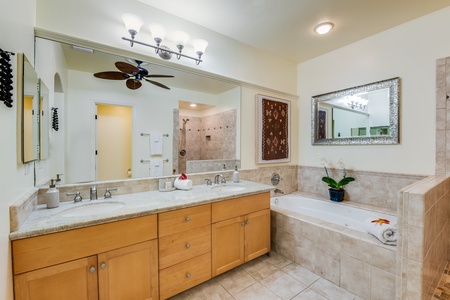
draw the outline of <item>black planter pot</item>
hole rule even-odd
[[[345,190],[334,189],[330,188],[329,190],[329,194],[330,198],[331,201],[340,202],[344,200],[344,196]]]

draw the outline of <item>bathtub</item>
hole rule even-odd
[[[366,232],[364,225],[364,221],[368,219],[376,219],[381,218],[389,220],[392,224],[396,224],[397,220],[396,216],[372,210],[363,209],[348,205],[344,202],[337,202],[327,201],[310,198],[300,194],[292,194],[271,199],[271,207],[278,207],[290,211],[299,213],[338,225],[354,229],[362,232]]]
[[[369,218],[385,218],[396,224],[397,219],[395,213],[366,205],[362,208],[361,206],[351,202],[342,202],[338,203],[325,199],[315,199],[299,192],[288,195],[277,197],[271,199],[271,249],[305,268],[359,296],[364,299],[395,299],[396,265],[397,247],[384,244],[364,230],[363,222]],[[383,283],[383,296],[379,298],[380,283]]]

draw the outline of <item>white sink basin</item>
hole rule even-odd
[[[218,191],[228,192],[232,192],[244,190],[247,188],[243,186],[238,184],[225,184],[223,185],[216,185],[211,187],[211,189]]]
[[[116,202],[105,202],[103,203],[91,203],[69,209],[62,212],[58,214],[58,216],[65,217],[80,217],[92,215],[98,215],[110,213],[120,209],[126,205],[124,203]]]

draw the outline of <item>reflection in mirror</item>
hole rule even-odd
[[[399,144],[399,77],[325,94],[312,97],[312,145],[344,145],[367,144]]]
[[[33,67],[24,54],[18,54],[18,70],[21,70],[18,82],[18,98],[22,100],[17,102],[20,104],[18,108],[20,128],[20,152],[21,162],[26,163],[38,159],[39,145],[39,119],[38,110],[39,112],[38,77]]]
[[[138,178],[179,174],[192,161],[208,162],[210,160],[216,162],[220,161],[220,168],[214,167],[217,171],[222,170],[222,160],[234,159],[227,167],[234,168],[235,160],[240,160],[240,87],[236,83],[219,80],[146,62],[137,64],[136,60],[97,51],[79,51],[67,44],[36,38],[37,57],[45,57],[49,62],[41,62],[40,65],[54,65],[57,56],[41,55],[45,53],[61,53],[64,59],[55,63],[65,67],[67,82],[65,112],[59,112],[65,116],[61,127],[65,128],[67,142],[65,149],[51,149],[51,156],[54,150],[65,154],[66,160],[64,174],[64,183],[90,182],[102,180],[103,166],[123,166],[115,179]],[[217,117],[229,110],[234,110],[236,118],[226,123],[235,131],[233,135],[233,155],[224,157],[222,151],[215,151],[215,156],[195,156],[179,165],[180,155],[179,142],[181,138],[179,120],[189,118],[193,114],[215,115]],[[111,126],[105,126],[111,132],[106,141],[131,144],[131,165],[127,162],[119,163],[117,158],[109,159],[106,155],[99,163],[99,157],[106,152],[115,152],[116,146],[102,146],[102,139],[98,134],[99,121],[95,117],[99,105],[107,105],[117,107],[129,107],[132,114],[130,142],[124,142],[123,138],[118,137],[119,131]],[[152,74],[175,77],[159,77],[150,79],[170,88],[169,90],[146,80],[137,79],[141,84],[128,83],[130,72],[135,68],[127,66],[135,64]],[[186,116],[179,105],[179,101],[196,104],[200,107],[205,104],[210,107],[207,113],[197,111]],[[201,145],[198,141],[186,138],[186,148]],[[223,150],[224,141],[213,137],[210,142],[214,142],[219,149]],[[153,137],[157,139],[162,148],[155,152],[152,148]],[[205,171],[203,163],[194,163],[198,168],[194,172]],[[200,148],[194,148],[189,154],[203,153]],[[119,78],[117,71],[127,74]],[[110,76],[109,80],[102,79],[103,75]],[[195,130],[186,126],[187,132]],[[207,139],[204,135],[203,142]],[[215,163],[207,163],[208,166]]]
[[[39,123],[39,149],[40,149],[39,153],[40,155],[39,160],[43,160],[48,158],[49,133],[49,90],[45,83],[41,80],[39,80],[39,116],[40,114]]]

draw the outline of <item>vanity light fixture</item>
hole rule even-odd
[[[151,34],[156,45],[149,44],[135,40],[135,38],[143,24],[143,21],[137,16],[128,13],[121,16],[130,35],[130,38],[122,37],[123,40],[130,42],[131,48],[135,43],[155,49],[155,51],[163,60],[170,60],[173,54],[179,59],[183,57],[191,59],[195,61],[197,65],[203,60],[201,58],[204,53],[208,43],[206,40],[200,39],[192,40],[191,43],[198,58],[189,56],[182,53],[189,39],[189,35],[182,31],[173,32],[172,36],[178,51],[173,51],[168,47],[162,44],[167,32],[160,24],[150,24],[149,27]]]
[[[314,29],[315,32],[320,35],[328,33],[334,26],[334,24],[330,22],[325,22],[317,25]]]

